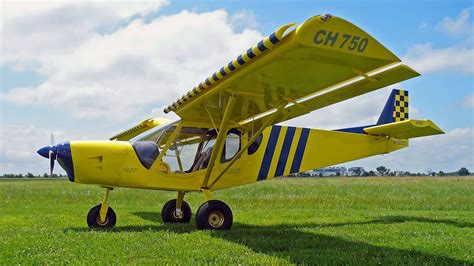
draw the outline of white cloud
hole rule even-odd
[[[452,72],[458,72],[470,75],[474,74],[474,28],[470,18],[471,14],[472,8],[466,8],[460,12],[457,18],[445,17],[437,24],[436,29],[441,31],[450,35],[455,35],[463,38],[455,44],[447,47],[435,47],[430,43],[419,43],[410,47],[402,58],[405,63],[411,66],[418,71],[425,73],[445,71]],[[429,25],[423,22],[419,27],[419,29],[425,28]]]
[[[45,57],[41,61],[41,72],[47,77],[45,82],[36,87],[24,88],[15,88],[3,94],[3,99],[16,104],[46,104],[71,112],[75,118],[104,118],[108,120],[125,120],[143,111],[144,107],[152,104],[163,105],[170,102],[190,89],[224,64],[263,37],[258,31],[247,29],[237,33],[230,21],[228,13],[224,10],[217,10],[212,12],[196,13],[185,11],[172,15],[159,17],[147,24],[139,18],[110,34],[104,35],[95,34],[86,40],[75,45],[67,54]]]
[[[463,102],[463,106],[471,109],[474,109],[474,93],[472,93],[466,97]]]
[[[415,172],[425,172],[429,169],[437,172],[441,170],[444,171],[456,171],[463,167],[467,167],[470,171],[474,170],[474,130],[471,128],[456,128],[447,132],[443,135],[439,135],[421,138],[412,139],[408,148],[384,155],[376,156],[352,162],[345,164],[348,166],[354,166],[361,165],[369,169],[374,169],[378,166],[383,165],[393,170],[407,170]]]
[[[43,1],[39,2],[23,1],[1,1],[1,22],[0,26],[2,33],[2,55],[0,62],[12,64],[14,68],[26,68],[32,63],[38,63],[42,64],[54,57],[65,56],[85,41],[97,35],[97,30],[115,26],[134,15],[143,16],[162,7],[168,1],[159,0],[155,1],[142,1],[132,2],[124,1],[102,2],[84,1],[80,2],[64,1]]]
[[[461,45],[444,48],[438,48],[440,49],[433,48],[431,44],[426,43],[424,44],[416,44],[410,48],[403,58],[404,63],[411,66],[418,71],[425,73],[443,71],[461,72],[468,74],[474,74],[474,50],[471,46],[467,47]]]
[[[233,26],[236,31],[240,31],[246,29],[256,29],[259,25],[259,24],[254,13],[250,10],[241,10],[230,16],[230,24],[233,25]]]
[[[437,24],[436,28],[448,34],[455,36],[472,34],[473,26],[470,18],[471,16],[471,12],[472,8],[466,8],[461,11],[456,18],[448,17],[444,17],[442,21]]]

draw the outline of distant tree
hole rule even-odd
[[[405,176],[411,176],[411,173],[408,171],[406,171],[402,174]]]
[[[440,176],[445,176],[445,173],[443,171],[439,171],[437,175]]]
[[[372,170],[369,171],[367,176],[375,176],[375,172]]]
[[[50,176],[46,173],[44,173],[42,177],[44,178],[48,178]]]
[[[461,169],[457,171],[457,174],[460,176],[468,176],[470,173],[468,169],[464,167],[461,168]]]
[[[387,170],[388,169],[384,166],[380,166],[376,168],[377,172],[381,175],[383,176]]]
[[[319,177],[323,177],[323,174],[321,173],[318,174]]]
[[[341,176],[341,173],[340,172],[336,172],[336,176]]]
[[[360,176],[362,174],[362,170],[361,169],[357,167],[358,168],[356,168],[352,171],[354,172],[356,176]]]

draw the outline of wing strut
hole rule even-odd
[[[241,149],[236,155],[217,176],[209,186],[210,190],[220,179],[227,171],[241,156],[257,139],[264,129],[269,126],[279,114],[283,111],[285,107],[288,103],[286,101],[285,103],[280,105],[276,110],[263,124],[260,128],[252,137],[245,146],[241,148]]]
[[[234,108],[237,97],[232,94],[229,98],[219,129],[217,137],[214,146],[209,162],[205,175],[203,182],[201,186],[203,189],[207,189],[208,181],[213,169],[216,159],[219,158],[222,153],[222,149],[227,131],[227,127],[229,123],[230,118]]]

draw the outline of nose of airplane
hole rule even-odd
[[[74,172],[72,156],[71,152],[70,143],[68,142],[64,142],[53,146],[46,146],[39,149],[37,153],[43,157],[51,159],[51,172],[53,167],[55,158],[61,166],[66,172],[70,181],[74,183]]]
[[[38,154],[46,158],[49,158],[49,154],[51,150],[54,154],[57,148],[57,146],[55,146],[49,145],[51,146],[47,146],[40,148],[37,152]]]

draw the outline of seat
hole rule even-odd
[[[207,168],[210,158],[212,153],[213,147],[207,147],[205,151],[200,153],[199,157],[196,163],[193,167],[191,172]]]

